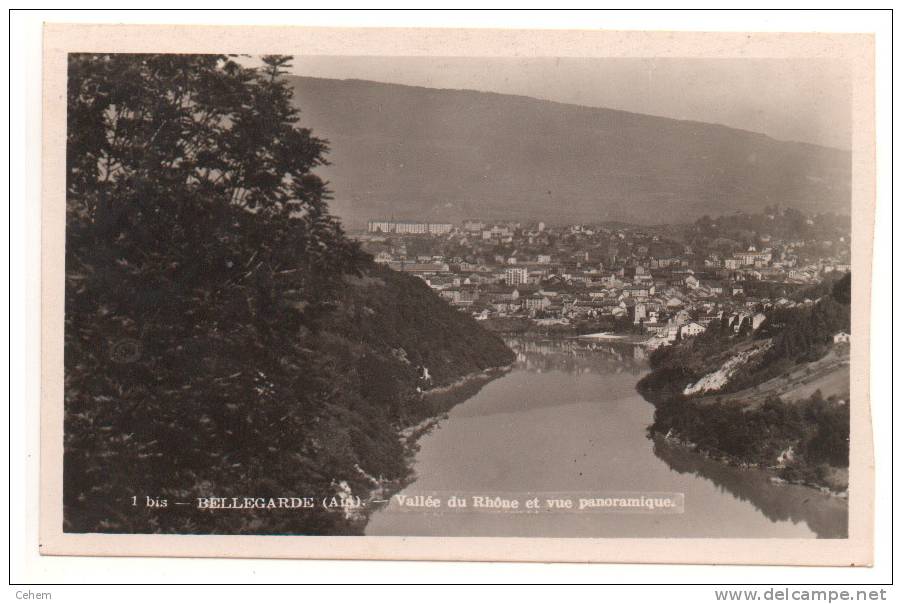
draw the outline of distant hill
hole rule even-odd
[[[850,152],[801,143],[777,141],[764,135],[706,123],[677,120],[607,109],[583,107],[525,97],[463,90],[441,90],[365,81],[291,77],[296,101],[302,111],[301,123],[331,142],[330,165],[318,171],[330,181],[335,197],[331,209],[353,228],[373,217],[453,221],[470,218],[564,221],[626,221],[644,223],[693,220],[701,215],[756,210],[771,203],[805,210],[850,213]]]

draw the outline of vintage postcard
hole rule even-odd
[[[47,24],[44,30],[42,334],[41,553],[71,555],[863,565],[872,563],[873,461],[868,386],[869,301],[875,184],[873,39],[869,35],[100,25]]]

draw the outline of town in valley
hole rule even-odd
[[[460,223],[395,220],[369,220],[366,231],[354,234],[377,263],[417,276],[451,305],[501,330],[575,332],[586,337],[628,337],[653,349],[703,332],[711,321],[727,319],[733,330],[755,330],[764,322],[767,310],[814,304],[814,300],[803,295],[808,287],[851,271],[849,218],[832,214],[808,214],[795,209],[765,207],[760,214],[737,213],[716,217],[705,216],[685,225],[643,226],[620,223],[586,224],[469,220]],[[835,333],[835,342],[848,342],[849,333]]]

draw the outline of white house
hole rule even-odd
[[[767,318],[765,314],[758,312],[760,313],[755,313],[752,317],[752,329],[757,330],[763,323]]]
[[[692,321],[680,326],[680,337],[682,338],[695,336],[705,331],[706,328],[694,321]]]

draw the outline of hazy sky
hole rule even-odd
[[[763,133],[777,139],[807,142],[846,149],[851,145],[851,92],[849,72],[838,62],[820,59],[677,59],[487,58],[295,56],[293,70],[294,74],[328,78],[352,78],[437,88],[468,89],[522,95],[582,105],[604,107],[674,118],[710,122]]]

